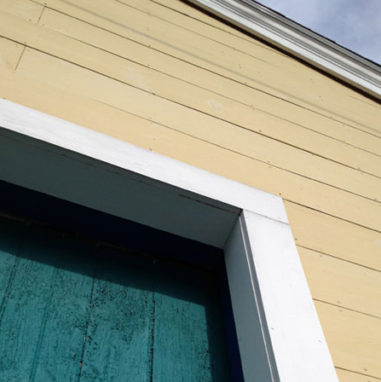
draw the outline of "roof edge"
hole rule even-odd
[[[381,66],[366,59],[326,38],[254,1],[246,0],[189,0],[189,1],[242,28],[248,32],[284,49],[316,67],[334,76],[374,97],[381,99]]]

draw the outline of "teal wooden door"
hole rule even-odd
[[[135,382],[224,381],[230,380],[220,312],[218,305],[218,295],[212,275],[196,267],[153,258],[122,249],[107,247],[88,240],[38,226],[30,225],[0,217],[0,381],[35,382],[60,381],[131,381]]]

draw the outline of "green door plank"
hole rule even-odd
[[[138,382],[149,381],[150,359],[151,355],[150,346],[150,330],[152,310],[152,291],[150,278],[147,274],[149,267],[142,268],[139,261],[124,261],[122,265],[118,261],[113,262],[115,255],[111,250],[104,250],[101,255],[109,260],[106,265],[103,260],[98,264],[99,270],[95,284],[91,304],[91,308],[80,382],[87,382],[93,381]]]
[[[7,301],[0,324],[0,360],[1,378],[5,381],[29,381],[32,372],[34,359],[39,340],[40,330],[44,320],[45,308],[49,301],[52,279],[56,273],[54,265],[54,257],[50,257],[45,250],[45,243],[50,240],[47,234],[28,230],[27,235],[23,234],[19,239],[24,244],[18,248],[18,264]]]
[[[45,324],[43,330],[40,330],[40,339],[39,354],[35,354],[35,368],[32,380],[40,382],[78,381],[81,365],[82,350],[84,345],[84,339],[88,314],[88,308],[93,282],[93,269],[88,254],[89,248],[82,243],[69,237],[60,237],[52,246],[58,261],[57,273],[52,286],[52,293],[49,303],[45,308],[49,310],[45,314]]]
[[[6,307],[10,292],[11,291],[14,277],[17,270],[18,258],[14,256],[20,243],[17,234],[20,227],[20,223],[2,219],[0,219],[0,323],[1,323],[4,311]]]
[[[158,266],[157,274],[160,276],[155,278],[155,321],[153,367],[153,382],[173,382],[178,381],[191,382],[203,382],[216,381],[221,382],[230,380],[224,342],[216,344],[217,337],[223,337],[222,327],[218,324],[221,320],[215,308],[216,304],[216,290],[209,280],[210,276],[201,271],[187,267]]]
[[[92,381],[141,382],[216,381],[221,382],[230,380],[220,313],[218,307],[218,295],[214,279],[210,274],[190,266],[156,259],[123,251],[96,246],[94,241],[89,241],[43,228],[38,228],[0,218],[0,381],[17,381],[44,382],[63,381],[88,382]]]

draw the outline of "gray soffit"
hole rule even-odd
[[[258,37],[289,52],[316,67],[376,98],[381,99],[381,66],[368,60],[322,36],[256,2],[248,0],[191,0],[189,1],[203,8]]]

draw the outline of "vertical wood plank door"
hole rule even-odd
[[[20,222],[6,218],[0,218],[0,380],[10,382],[120,381],[142,382],[219,381],[231,380],[230,376],[217,286],[213,276],[201,268],[170,260],[159,259],[125,250],[97,244],[93,241],[75,235],[59,232],[46,227]]]

